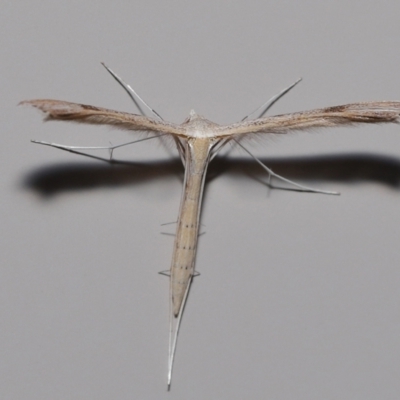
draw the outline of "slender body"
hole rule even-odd
[[[197,248],[203,190],[207,169],[212,150],[216,143],[216,140],[211,138],[189,138],[185,144],[185,172],[184,183],[178,219],[170,272],[170,327],[168,373],[168,388],[171,383],[173,362],[181,317],[185,304],[195,270],[195,260]],[[194,116],[191,122],[195,126],[198,117]]]
[[[284,134],[295,131],[325,127],[346,126],[363,123],[380,123],[399,122],[400,101],[388,101],[356,103],[289,114],[261,118],[273,103],[294,86],[297,82],[274,97],[262,107],[264,110],[257,119],[245,121],[246,117],[240,122],[224,126],[216,124],[198,115],[192,111],[189,117],[180,125],[164,121],[160,116],[138,97],[136,93],[108,68],[107,69],[124,88],[135,102],[135,95],[147,106],[158,119],[86,105],[55,100],[34,100],[21,102],[38,108],[46,114],[46,120],[56,120],[71,121],[90,124],[110,125],[122,129],[133,131],[143,131],[158,135],[170,135],[174,139],[185,168],[184,186],[182,195],[170,272],[170,329],[168,371],[168,389],[171,383],[173,362],[180,322],[195,271],[195,264],[203,190],[208,164],[219,149],[231,140],[235,142],[251,155],[240,142],[243,137],[253,134]],[[253,156],[269,175],[277,177],[308,191],[323,193],[338,194],[333,192],[317,191],[294,183],[277,175]],[[43,142],[35,142],[79,154],[88,155],[77,151],[75,147]],[[108,147],[111,152],[120,145]],[[111,160],[94,157],[106,161]]]
[[[173,317],[178,317],[185,296],[195,271],[195,261],[198,237],[200,213],[204,183],[207,169],[209,163],[210,153],[213,146],[212,140],[208,139],[191,139],[186,142],[186,163],[184,185],[181,202],[174,245],[170,274],[170,278],[172,309]]]

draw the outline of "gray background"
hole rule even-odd
[[[132,169],[121,169],[50,148],[31,144],[30,138],[79,145],[104,145],[132,140],[133,135],[104,128],[58,123],[43,124],[38,113],[15,105],[23,99],[54,98],[135,112],[130,100],[99,63],[104,61],[127,81],[166,119],[180,124],[192,108],[217,123],[230,123],[239,119],[301,76],[305,80],[271,110],[275,114],[367,100],[400,100],[400,3],[396,1],[143,1],[77,1],[62,2],[42,1],[2,1],[0,20],[2,153],[1,194],[0,343],[0,399],[17,399],[394,399],[400,397],[400,252],[399,247],[400,213],[400,127],[395,125],[364,127],[291,135],[279,140],[255,140],[248,146],[280,174],[318,188],[342,192],[340,197],[266,189],[267,179],[246,154],[235,149],[225,161],[211,166],[202,221],[208,234],[201,237],[196,267],[201,273],[192,286],[179,339],[171,393],[166,392],[168,325],[168,279],[156,273],[169,268],[173,238],[158,233],[175,230],[173,226],[159,227],[162,223],[176,220],[183,174],[172,145],[168,150],[155,141],[126,148],[115,156],[142,163]]]

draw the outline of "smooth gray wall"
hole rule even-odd
[[[121,150],[115,156],[142,163],[129,170],[114,168],[93,160],[29,143],[33,139],[88,146],[115,144],[133,139],[133,134],[92,126],[40,122],[42,117],[32,110],[16,106],[21,99],[54,98],[135,112],[128,97],[99,63],[104,61],[128,82],[166,119],[180,123],[192,109],[218,123],[235,122],[301,76],[305,80],[270,111],[275,114],[366,100],[400,100],[400,3],[396,1],[167,1],[34,1],[3,2],[0,19],[2,155],[1,194],[0,343],[0,399],[25,399],[297,399],[397,399],[400,394],[400,191],[400,126],[377,126],[296,134],[278,140],[255,140],[248,146],[277,172],[317,188],[341,191],[340,197],[268,189],[262,184],[269,180],[243,151],[234,150],[226,162],[211,165],[202,221],[206,232],[201,238],[196,266],[202,275],[195,279],[184,316],[178,345],[171,393],[166,392],[168,328],[168,279],[156,273],[169,268],[173,237],[160,235],[161,231],[173,232],[174,227],[159,224],[176,220],[183,174],[174,150],[151,141]]]

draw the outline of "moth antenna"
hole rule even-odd
[[[331,191],[327,191],[315,189],[299,184],[281,176],[275,173],[263,163],[247,149],[240,143],[235,139],[233,139],[237,144],[255,160],[269,175],[269,177],[273,176],[300,189],[303,191],[317,193],[332,195],[340,195],[340,193],[339,192]]]
[[[138,103],[136,99],[136,98],[145,106],[150,110],[150,112],[158,118],[162,120],[164,119],[152,108],[142,99],[130,85],[126,83],[116,74],[107,66],[102,62],[101,64],[106,68],[106,69],[113,77],[124,89],[130,97],[142,115],[145,116],[144,112]]]
[[[138,94],[135,90],[120,77],[104,63],[102,61],[101,65],[102,64],[106,69],[113,77],[123,88],[127,93],[143,116],[147,116],[139,104],[136,99],[137,99],[155,116],[161,120],[164,121],[160,114],[148,105]],[[184,167],[185,167],[184,151],[183,146],[179,140],[179,139],[174,136],[174,140],[176,144],[180,157]]]
[[[257,118],[261,118],[276,102],[293,88],[301,81],[302,81],[302,77],[297,80],[293,84],[286,88],[276,95],[271,98],[265,103],[249,114],[242,119],[241,122],[245,121],[247,119],[258,111],[262,109],[264,109],[259,115]]]

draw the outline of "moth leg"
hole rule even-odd
[[[237,144],[245,151],[268,173],[270,177],[273,176],[302,190],[303,191],[317,193],[332,195],[340,195],[340,193],[339,192],[331,191],[327,191],[316,189],[299,184],[290,180],[279,175],[274,172],[263,163],[255,156],[240,143],[235,139],[234,139]]]

